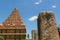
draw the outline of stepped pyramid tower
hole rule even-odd
[[[17,8],[15,8],[12,12],[12,14],[1,24],[0,25],[0,36],[3,36],[4,40],[25,40],[26,38],[26,28],[24,23],[23,23],[20,15]]]
[[[38,34],[39,40],[59,40],[59,36],[58,31],[56,24],[55,18],[53,13],[51,12],[41,12],[38,17],[37,21],[38,25]]]

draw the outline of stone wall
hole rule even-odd
[[[38,31],[36,30],[32,30],[32,40],[38,40]]]
[[[56,22],[54,14],[51,12],[41,12],[38,17],[37,21],[38,25],[38,34],[39,40],[59,40],[59,36],[58,31],[56,26]]]

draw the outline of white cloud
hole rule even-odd
[[[52,5],[52,8],[56,8],[57,6],[56,5]]]
[[[34,3],[37,4],[41,4],[38,2]]]
[[[37,5],[41,3],[43,1],[41,0],[40,0],[37,2],[34,3],[37,4]]]
[[[34,16],[28,19],[29,21],[33,21],[37,19],[39,17],[36,16]]]

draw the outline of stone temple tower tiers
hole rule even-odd
[[[59,40],[59,36],[57,27],[56,26],[56,21],[53,13],[51,12],[41,12],[38,17],[37,21],[38,25],[38,34],[39,40]]]
[[[12,12],[10,16],[0,25],[0,36],[3,36],[4,38],[4,40],[25,40],[26,38],[26,28],[23,22],[22,21],[21,17],[17,8],[15,8]]]

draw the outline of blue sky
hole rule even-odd
[[[31,30],[33,29],[37,29],[37,21],[36,20],[39,13],[39,12],[46,11],[50,11],[54,12],[56,18],[57,26],[59,26],[60,24],[59,20],[60,22],[60,0],[0,0],[0,23],[4,22],[6,18],[10,15],[13,10],[13,9],[17,7],[19,11],[23,21],[26,25],[27,33],[28,35],[29,33],[31,37]]]

